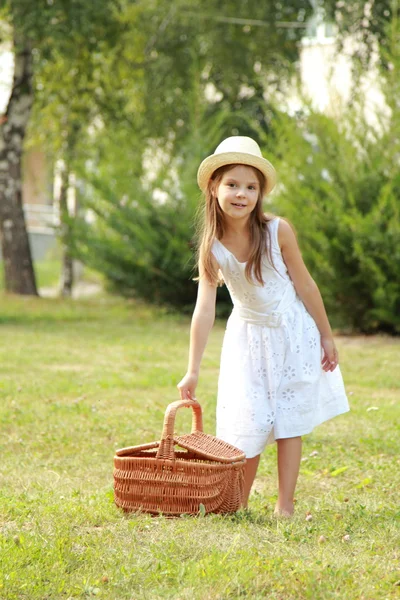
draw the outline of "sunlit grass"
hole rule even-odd
[[[11,297],[0,300],[0,424],[1,430],[0,565],[0,598],[31,600],[96,597],[113,600],[134,599],[234,599],[374,599],[399,597],[399,570],[400,408],[400,379],[396,370],[400,348],[399,340],[382,337],[338,338],[341,365],[353,411],[323,425],[304,439],[304,451],[297,494],[296,515],[292,521],[276,521],[272,515],[276,494],[275,447],[270,447],[264,452],[249,511],[223,517],[165,519],[121,514],[113,505],[112,478],[114,448],[159,439],[166,405],[177,398],[176,384],[186,368],[189,321],[186,317],[105,296],[96,299],[73,301]],[[216,323],[203,363],[198,395],[204,411],[204,429],[213,434],[216,385],[224,322]],[[180,432],[190,429],[190,411],[180,411],[177,426]],[[313,520],[304,519],[309,511]]]

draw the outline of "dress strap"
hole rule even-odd
[[[268,227],[270,232],[271,238],[271,249],[276,251],[280,253],[280,249],[278,237],[278,231],[280,219],[280,217],[275,217],[275,218],[268,222]]]
[[[225,254],[225,250],[223,246],[219,241],[220,240],[216,239],[214,241],[211,249],[212,253],[220,266],[224,264]]]

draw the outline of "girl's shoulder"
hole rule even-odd
[[[276,246],[280,248],[282,245],[282,240],[289,235],[295,234],[295,230],[292,224],[286,218],[276,215],[269,213],[264,213],[267,220],[268,229],[269,229],[272,239]]]

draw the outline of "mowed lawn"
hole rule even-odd
[[[113,455],[116,448],[160,439],[166,405],[178,398],[176,387],[186,368],[189,333],[189,318],[108,297],[76,301],[0,298],[1,372],[0,437],[0,598],[27,600],[97,598],[115,600],[164,599],[189,600],[246,599],[375,600],[400,597],[400,340],[386,337],[337,337],[341,366],[353,411],[324,424],[305,439],[294,519],[277,521],[272,515],[276,496],[276,450],[271,446],[265,451],[248,510],[229,516],[215,515],[169,519],[144,515],[125,515],[113,505]],[[214,434],[216,389],[224,322],[216,323],[205,355],[197,396],[203,407],[205,430]],[[191,416],[187,409],[178,415],[178,431],[189,431]]]

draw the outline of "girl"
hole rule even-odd
[[[262,208],[263,198],[275,187],[276,175],[273,165],[263,157],[257,143],[249,137],[233,136],[223,141],[213,154],[202,162],[198,171],[198,183],[205,196],[204,220],[199,248],[199,281],[198,296],[192,320],[188,371],[178,385],[182,399],[195,398],[201,360],[215,316],[216,291],[221,272],[232,298],[233,310],[228,322],[222,349],[217,406],[217,437],[240,448],[247,456],[244,506],[246,506],[261,454],[267,443],[277,442],[279,492],[275,511],[276,515],[291,516],[294,510],[294,494],[300,466],[302,437],[323,421],[350,410],[338,364],[338,354],[320,293],[304,263],[293,230],[284,219],[265,215]]]

